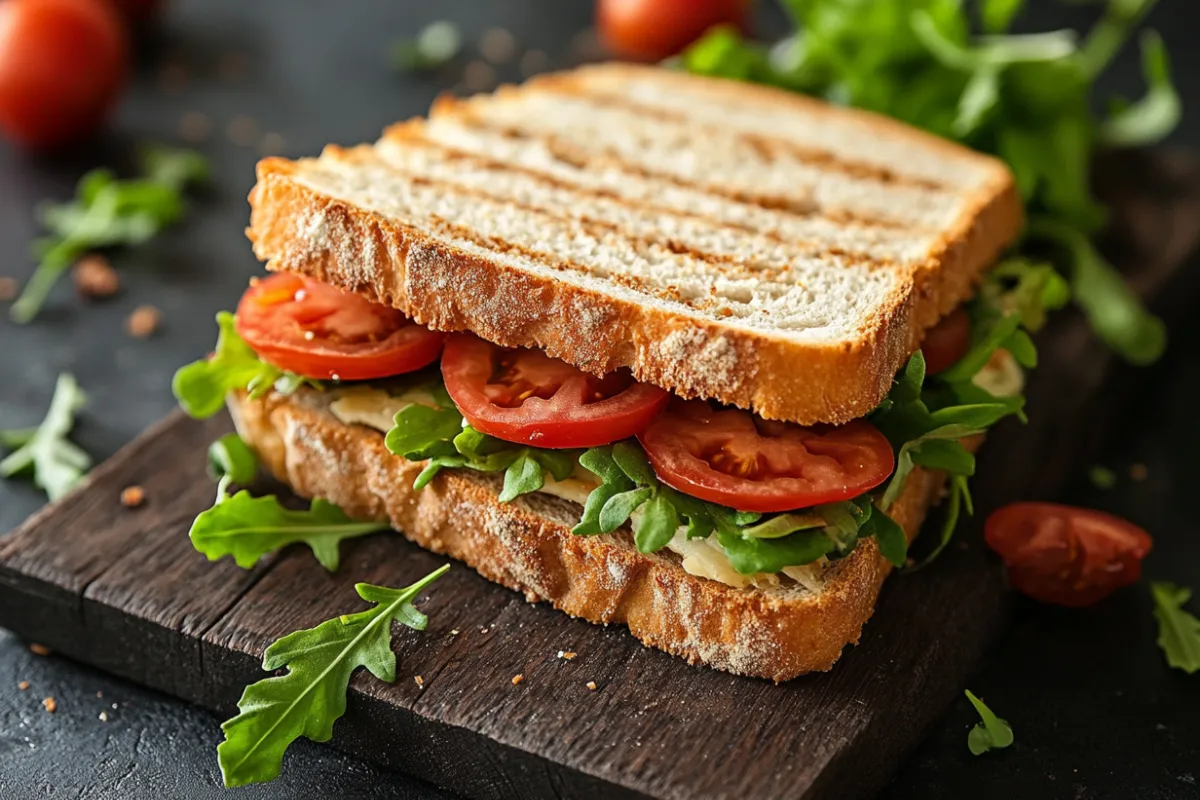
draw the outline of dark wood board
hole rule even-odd
[[[1029,386],[1030,424],[1007,423],[990,439],[974,484],[980,517],[962,526],[957,543],[930,569],[890,580],[860,645],[849,650],[833,671],[778,686],[700,668],[643,647],[619,627],[604,628],[577,621],[488,583],[463,566],[453,570],[417,603],[432,619],[426,632],[397,631],[400,680],[393,686],[356,676],[346,717],[336,726],[334,745],[472,797],[863,797],[878,789],[961,687],[1004,625],[1006,603],[1002,573],[979,542],[980,521],[995,504],[1018,497],[1048,497],[1099,448],[1104,421],[1136,387],[1136,372],[1116,364],[1073,313],[1064,313],[1040,336],[1042,362]],[[259,661],[267,644],[279,636],[358,607],[351,585],[359,581],[404,585],[444,561],[386,533],[345,544],[342,569],[330,576],[303,550],[286,551],[247,573],[227,561],[211,565],[191,548],[185,533],[194,514],[211,504],[213,486],[204,474],[204,447],[230,426],[224,417],[199,424],[176,414],[153,428],[92,474],[85,487],[30,519],[0,545],[0,625],[83,661],[228,715],[245,684],[260,678]],[[1125,266],[1137,291],[1168,317],[1184,312],[1200,275],[1183,267],[1200,237],[1200,169],[1187,159],[1162,156],[1102,164],[1098,175],[1119,210],[1110,252]],[[133,483],[146,488],[147,506],[133,511],[118,504],[120,490]],[[559,649],[579,653],[572,662],[557,659]]]

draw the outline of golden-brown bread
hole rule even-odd
[[[469,330],[505,346],[537,346],[594,374],[628,366],[636,377],[685,397],[702,396],[801,424],[848,421],[865,415],[885,396],[895,373],[935,321],[970,297],[983,272],[1019,231],[1022,216],[1012,177],[1000,162],[883,118],[771,89],[628,65],[603,65],[550,76],[468,101],[440,100],[429,118],[395,126],[373,147],[327,149],[320,159],[260,161],[248,234],[268,268],[300,272],[396,307],[436,330]]]
[[[329,393],[302,390],[287,398],[274,394],[252,401],[244,392],[230,397],[230,410],[240,433],[269,470],[303,496],[329,499],[355,518],[386,520],[419,546],[462,560],[486,578],[523,593],[529,601],[547,601],[566,613],[597,623],[624,623],[640,641],[688,660],[738,674],[784,681],[813,670],[829,670],[847,644],[856,643],[890,568],[872,539],[861,542],[849,556],[828,566],[818,593],[798,585],[741,589],[684,572],[677,556],[666,551],[648,555],[637,551],[627,530],[610,536],[581,537],[570,532],[582,509],[576,504],[538,493],[502,505],[496,499],[500,486],[497,477],[461,470],[443,471],[421,492],[410,487],[421,466],[387,452],[382,434],[364,426],[343,424],[329,410]],[[942,475],[916,468],[891,513],[912,540],[928,510],[941,495]]]

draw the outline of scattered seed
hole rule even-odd
[[[424,684],[423,678],[419,675],[415,675],[414,680],[416,684],[419,688],[423,688]]]
[[[105,711],[101,711],[98,716],[99,720],[106,723],[109,719],[109,714]]]
[[[235,51],[231,51],[221,55],[218,62],[218,74],[224,81],[235,82],[244,78],[249,71],[250,61],[246,53]]]
[[[549,57],[544,51],[535,49],[528,51],[522,55],[519,65],[520,72],[525,77],[530,77],[546,70],[549,65]]]
[[[463,74],[463,83],[466,89],[471,92],[480,92],[485,91],[493,87],[496,81],[496,73],[493,67],[484,61],[480,60],[473,60],[465,66]]]
[[[178,93],[183,91],[187,88],[189,81],[189,74],[187,69],[183,64],[176,62],[168,62],[161,67],[157,79],[159,90],[168,93]]]
[[[598,687],[595,681],[589,681],[585,684],[587,688],[592,691],[596,691]]]
[[[564,651],[560,650],[558,653],[558,658],[566,660],[572,660],[576,657],[577,653],[570,651]]]
[[[94,299],[109,298],[120,289],[120,277],[105,257],[98,254],[90,254],[81,258],[72,269],[72,279],[78,293],[85,298]]]
[[[1129,469],[1129,475],[1132,480],[1139,482],[1146,480],[1149,474],[1148,467],[1144,464],[1139,462],[1131,465]]]
[[[258,138],[259,128],[258,123],[251,117],[244,115],[238,115],[229,122],[226,128],[226,134],[229,140],[237,146],[248,147],[254,145]]]
[[[20,691],[27,691],[30,687],[30,682],[26,680],[23,680],[18,683],[18,687]]]
[[[517,43],[515,38],[511,32],[503,28],[490,28],[481,35],[478,44],[478,48],[485,60],[497,65],[506,63],[512,59],[516,52]]]
[[[128,508],[139,508],[145,501],[145,493],[141,486],[134,485],[125,488],[122,492],[120,497],[122,505]]]
[[[513,685],[517,685],[521,683],[524,679],[523,674],[517,674],[512,677],[511,682]]]
[[[29,650],[34,654],[43,657],[48,656],[53,652],[50,648],[44,645],[37,643],[31,643],[29,646]]]
[[[96,693],[96,697],[99,698],[103,698],[103,692],[101,691],[97,691]]]
[[[57,703],[54,697],[50,696],[43,699],[42,704],[45,709],[48,713],[54,713],[57,708]]]
[[[0,277],[0,301],[9,301],[16,298],[18,287],[17,282],[13,277]]]
[[[179,127],[180,136],[185,140],[191,143],[200,143],[206,141],[210,136],[213,128],[211,118],[199,111],[188,111],[180,118]]]
[[[143,339],[149,338],[158,330],[161,320],[161,314],[155,306],[143,305],[136,308],[127,319],[126,324],[127,333],[134,338]]]
[[[258,145],[259,152],[265,156],[278,155],[283,152],[286,147],[286,140],[281,134],[274,132],[267,132],[261,138]]]

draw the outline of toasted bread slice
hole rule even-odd
[[[679,556],[664,550],[650,555],[637,552],[629,530],[593,537],[575,536],[569,529],[579,521],[581,506],[538,492],[505,504],[496,500],[502,484],[498,477],[464,470],[443,471],[420,492],[410,488],[422,466],[389,453],[379,432],[364,426],[343,424],[330,411],[331,394],[303,389],[288,398],[273,394],[252,401],[244,393],[230,397],[230,408],[240,434],[257,452],[268,469],[302,496],[330,499],[354,518],[387,520],[417,545],[462,560],[487,578],[592,623],[624,623],[640,641],[688,660],[738,674],[783,681],[813,670],[829,670],[847,644],[856,643],[890,567],[872,539],[861,542],[849,556],[826,567],[815,589],[791,582],[767,588],[737,588],[683,571]],[[912,540],[928,510],[941,495],[943,476],[917,467],[890,512]]]
[[[428,118],[393,126],[374,147],[328,148],[317,160],[266,159],[259,164],[249,235],[269,268],[302,272],[401,309],[421,323],[443,330],[470,330],[503,346],[537,346],[594,374],[628,366],[636,377],[685,397],[702,396],[801,424],[843,422],[866,415],[884,396],[896,372],[935,320],[969,298],[983,271],[1019,230],[1022,215],[1011,175],[1000,162],[886,119],[783,92],[645,67],[602,65],[545,77],[465,101],[442,99]]]

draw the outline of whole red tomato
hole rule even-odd
[[[3,0],[0,4],[0,130],[23,146],[40,149],[52,148],[87,136],[103,121],[113,105],[128,73],[128,39],[121,17],[107,0]]]
[[[710,28],[722,24],[733,25],[746,32],[753,0],[598,0],[596,8],[596,23],[604,43],[616,55],[634,60],[656,61],[680,52]]]
[[[993,512],[985,524],[985,540],[1004,560],[1013,588],[1039,601],[1072,607],[1083,607],[1097,602],[1117,589],[1135,582],[1141,576],[1141,560],[1151,551],[1152,539],[1147,532],[1130,522],[1100,511],[1049,503],[1022,502],[1008,505]]]

